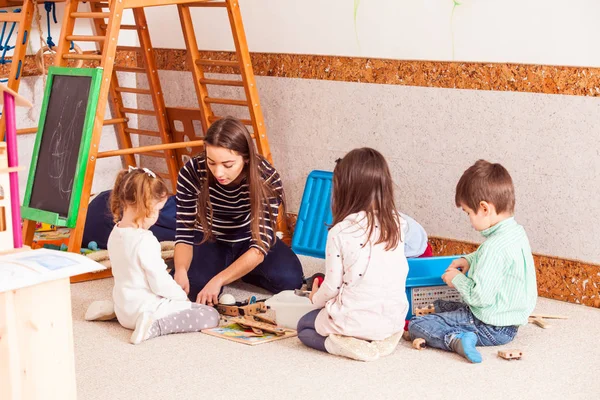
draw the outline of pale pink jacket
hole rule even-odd
[[[325,279],[322,286],[313,297],[313,303],[323,308],[318,315],[315,323],[316,331],[323,336],[337,334],[369,340],[381,340],[403,330],[408,308],[408,302],[405,290],[405,285],[408,272],[408,264],[405,256],[403,243],[399,243],[395,249],[386,251],[385,244],[373,245],[379,235],[378,222],[370,240],[367,237],[367,220],[365,211],[350,215],[331,229],[328,234],[326,249],[326,264]],[[407,223],[401,218],[402,234],[403,239]]]

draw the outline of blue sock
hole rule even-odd
[[[477,349],[476,350],[477,336],[472,332],[464,332],[458,334],[454,336],[450,344],[451,349],[462,356],[468,360],[472,363],[480,363],[482,359],[481,355]]]

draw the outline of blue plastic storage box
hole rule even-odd
[[[333,172],[315,170],[310,173],[307,179],[292,240],[292,249],[297,254],[324,259],[328,228],[332,221],[331,201]],[[408,258],[409,271],[406,286],[406,291],[409,302],[409,310],[407,318],[414,316],[414,310],[425,307],[437,299],[453,300],[460,301],[460,296],[456,290],[448,287],[442,280],[441,276],[452,261],[460,256],[446,256],[442,257],[418,258]]]

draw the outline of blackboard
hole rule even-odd
[[[101,73],[101,69],[77,69],[53,67],[49,71],[44,99],[30,170],[23,210],[23,218],[64,226],[74,227],[84,178],[97,104]]]

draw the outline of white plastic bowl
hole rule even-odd
[[[314,306],[307,297],[298,296],[291,290],[283,291],[277,294],[265,301],[265,304],[275,311],[275,318],[278,325],[290,329],[297,329],[297,324],[301,317],[318,307]]]

